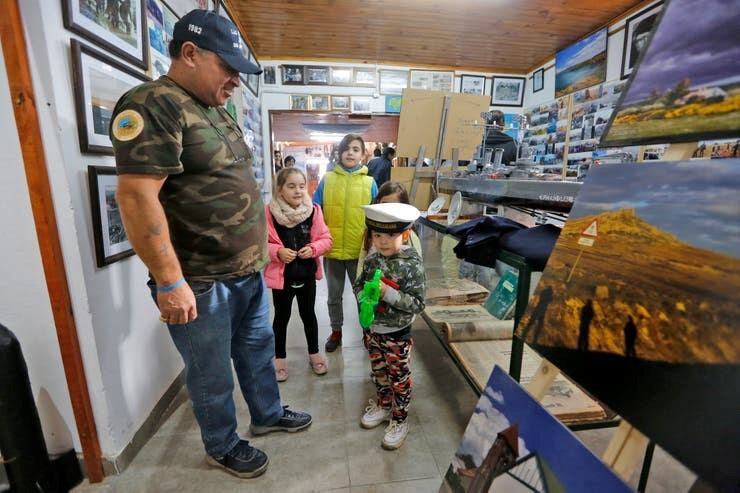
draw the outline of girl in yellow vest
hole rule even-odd
[[[325,256],[324,266],[328,290],[328,308],[331,327],[332,331],[325,345],[326,352],[333,352],[341,344],[343,320],[343,294],[345,282],[345,273],[353,284],[356,277],[358,259],[362,245],[365,227],[365,215],[361,206],[370,204],[377,194],[377,186],[373,178],[367,174],[369,170],[362,163],[365,152],[365,144],[361,136],[354,134],[347,134],[338,145],[339,165],[325,174],[313,196],[313,202],[322,207],[324,217],[333,238],[332,248]]]

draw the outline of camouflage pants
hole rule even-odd
[[[410,363],[410,355],[413,344],[410,334],[400,337],[369,332],[364,332],[363,337],[365,346],[368,350],[371,364],[371,379],[376,386],[378,403],[382,408],[392,408],[392,419],[397,422],[402,422],[406,420],[412,392],[412,381]]]

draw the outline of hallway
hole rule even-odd
[[[369,364],[366,351],[362,344],[354,301],[347,285],[344,296],[345,318],[345,338],[340,349],[328,355],[330,372],[321,377],[314,375],[309,367],[304,336],[295,304],[288,335],[289,379],[279,385],[283,402],[293,408],[311,413],[314,422],[308,430],[294,434],[276,433],[248,440],[269,455],[271,465],[263,476],[253,479],[240,479],[207,465],[198,428],[183,388],[160,428],[121,475],[109,477],[100,485],[82,485],[74,491],[81,493],[104,492],[190,492],[223,491],[301,493],[314,491],[373,492],[389,491],[420,492],[436,491],[456,449],[477,399],[475,393],[421,318],[414,323],[415,350],[412,354],[412,370],[415,384],[409,419],[411,427],[408,438],[400,451],[385,451],[380,446],[385,426],[370,430],[361,429],[359,421],[369,398],[374,395],[374,388],[369,378]],[[317,285],[316,311],[319,323],[321,347],[329,332],[325,280]],[[235,395],[240,430],[246,434],[249,421],[248,409],[238,391]]]

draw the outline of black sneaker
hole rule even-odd
[[[208,463],[214,466],[220,467],[230,473],[242,478],[249,478],[256,477],[262,474],[266,471],[269,461],[267,455],[260,450],[251,446],[247,440],[240,440],[236,446],[228,453],[224,456],[219,458],[208,456],[207,459]]]
[[[312,417],[307,413],[289,410],[287,406],[283,406],[284,412],[283,416],[276,424],[269,426],[262,426],[250,424],[250,431],[252,435],[261,435],[276,431],[297,432],[305,429],[311,425],[312,421]]]
[[[330,335],[325,344],[325,352],[333,352],[341,345],[342,335],[342,331],[335,331],[333,329]]]

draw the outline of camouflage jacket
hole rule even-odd
[[[376,311],[375,319],[370,329],[374,332],[383,334],[394,332],[404,328],[412,323],[416,315],[422,312],[425,307],[425,280],[423,263],[420,256],[413,247],[404,246],[400,253],[386,257],[377,252],[372,253],[365,258],[362,271],[355,281],[353,288],[356,296],[360,294],[366,281],[371,280],[376,269],[380,269],[384,277],[399,285],[398,290],[388,285]]]
[[[114,109],[110,131],[114,149],[118,174],[147,174],[167,176],[159,196],[166,215],[172,243],[186,277],[195,280],[222,279],[244,275],[261,270],[267,262],[266,225],[261,195],[252,170],[252,155],[243,138],[243,134],[237,123],[224,108],[205,106],[166,76],[157,80],[139,85],[122,96]]]

